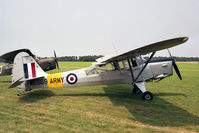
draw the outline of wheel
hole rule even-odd
[[[151,92],[147,91],[142,94],[142,99],[144,100],[148,100],[146,101],[151,100],[153,99],[153,94]]]
[[[141,92],[139,88],[135,85],[133,85],[134,87],[133,88],[133,92],[132,90],[133,94],[141,94]]]

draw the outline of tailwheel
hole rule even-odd
[[[141,90],[134,84],[133,87],[133,91],[132,89],[133,94],[141,94]]]
[[[153,99],[153,94],[151,92],[147,91],[142,94],[142,99],[144,100],[148,100],[146,101],[151,100]]]
[[[24,91],[24,89],[22,89],[18,88],[17,91],[17,96],[21,96],[21,95]]]

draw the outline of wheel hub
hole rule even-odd
[[[151,97],[148,93],[146,96],[145,94],[145,99],[148,100],[152,99],[151,98]]]

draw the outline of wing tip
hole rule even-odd
[[[183,37],[183,40],[182,40],[184,44],[187,40],[188,41],[189,38],[187,37]]]

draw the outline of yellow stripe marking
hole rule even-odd
[[[58,73],[56,74],[48,74],[47,77],[48,83],[48,87],[51,88],[63,87],[63,80],[62,73]]]

